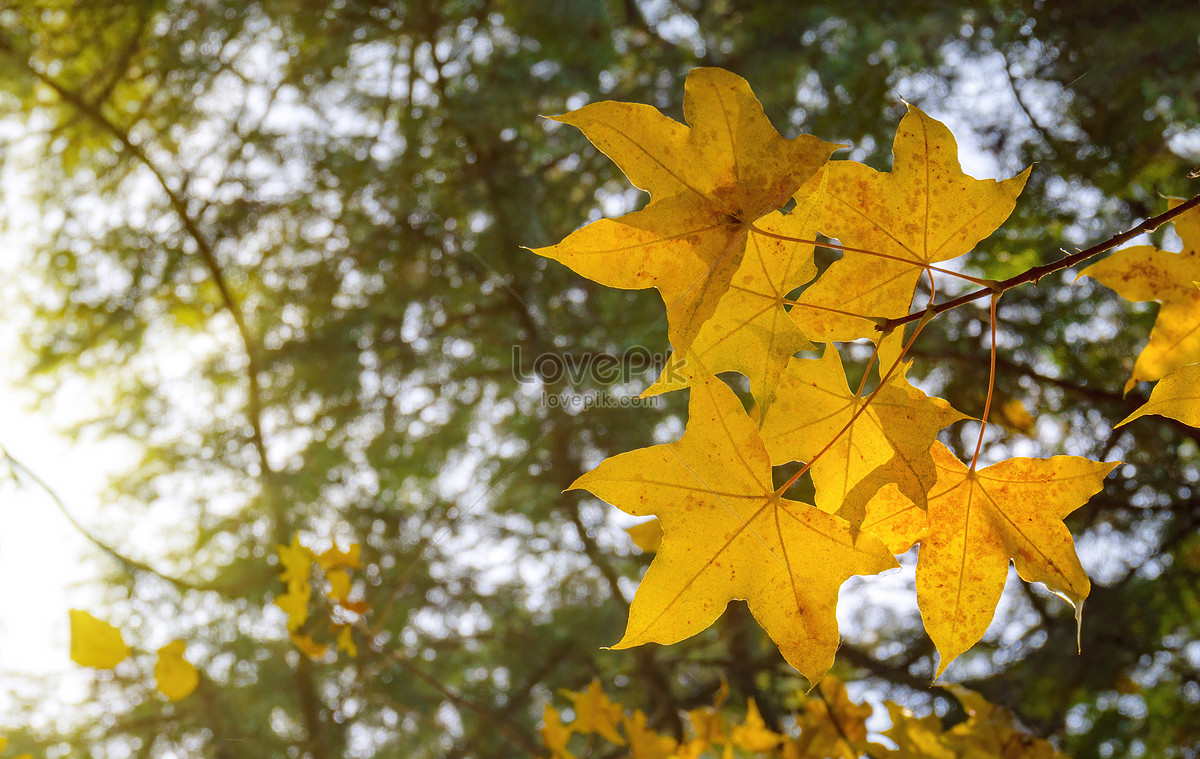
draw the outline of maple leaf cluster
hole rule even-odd
[[[302,544],[297,534],[289,545],[276,547],[280,566],[280,580],[285,583],[287,591],[275,597],[274,604],[286,613],[289,637],[298,650],[311,659],[322,659],[330,646],[313,638],[314,631],[323,628],[309,612],[314,603],[311,581],[314,568],[319,568],[323,574],[325,587],[324,600],[316,602],[326,607],[328,623],[322,630],[339,651],[343,651],[352,658],[359,654],[352,632],[352,622],[370,609],[364,601],[351,599],[353,584],[349,571],[363,568],[360,559],[361,548],[360,544],[352,544],[348,550],[342,552],[335,543],[321,554]]]
[[[911,105],[897,129],[892,170],[884,173],[855,162],[829,160],[838,147],[806,135],[787,140],[772,127],[746,81],[730,72],[710,68],[692,70],[685,84],[685,126],[644,105],[602,101],[556,119],[577,127],[652,198],[644,210],[586,225],[556,245],[533,251],[607,286],[630,289],[657,287],[665,303],[673,356],[646,395],[690,388],[687,426],[680,440],[612,456],[573,483],[633,516],[656,517],[662,532],[642,534],[658,551],[634,598],[625,634],[615,647],[677,642],[711,626],[733,599],[743,599],[789,663],[816,684],[832,665],[839,639],[835,612],[839,587],[848,578],[897,568],[895,556],[918,544],[917,598],[924,623],[940,654],[937,675],[986,633],[1012,563],[1026,582],[1042,582],[1079,608],[1091,588],[1063,519],[1101,489],[1104,477],[1117,465],[1078,457],[1012,458],[985,468],[961,461],[936,439],[940,430],[969,416],[909,383],[907,352],[933,313],[938,273],[990,285],[937,265],[966,255],[1010,216],[1030,171],[1002,181],[972,179],[960,169],[956,141],[945,126]],[[1199,357],[1197,293],[1178,286],[1181,277],[1200,279],[1192,258],[1163,253],[1151,264],[1110,259],[1084,272],[1117,286],[1153,264],[1176,286],[1164,298],[1160,323],[1130,382],[1153,378]],[[852,390],[836,343],[872,342],[875,347],[861,385]],[[754,413],[716,374],[731,371],[748,378]],[[785,498],[788,488],[805,472],[813,479],[814,504]],[[819,276],[813,253],[818,245],[843,252]],[[800,463],[800,473],[777,487],[773,467]],[[928,303],[912,306],[921,278],[929,281]],[[1131,287],[1129,296],[1147,299],[1148,287]]]
[[[1025,732],[1010,711],[985,701],[979,694],[957,685],[948,688],[969,717],[947,730],[936,716],[917,717],[897,703],[883,702],[893,726],[882,733],[897,745],[894,749],[868,739],[867,721],[876,713],[872,706],[852,701],[843,682],[830,675],[823,680],[817,695],[798,693],[784,733],[769,729],[753,698],[748,700],[743,722],[732,726],[722,713],[730,690],[723,680],[711,706],[702,706],[686,712],[690,734],[681,740],[648,728],[646,715],[640,710],[629,710],[609,699],[598,680],[593,680],[585,691],[559,691],[571,704],[571,718],[565,721],[562,713],[550,703],[545,704],[541,734],[552,759],[574,759],[572,737],[586,737],[594,753],[599,740],[625,751],[631,759],[697,759],[715,756],[731,759],[736,755],[768,756],[774,759],[854,759],[865,754],[871,757],[945,759],[1004,756],[1008,759],[1063,759],[1050,744]]]

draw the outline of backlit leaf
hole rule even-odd
[[[1175,370],[1161,379],[1155,387],[1146,403],[1119,423],[1118,427],[1146,415],[1158,415],[1174,419],[1194,427],[1200,427],[1200,364],[1192,364]]]
[[[557,245],[533,251],[558,261],[582,275],[607,286],[626,289],[658,287],[667,308],[669,338],[675,350],[685,356],[703,323],[715,312],[743,258],[749,228],[755,221],[781,207],[826,161],[836,147],[806,135],[790,140],[779,136],[744,79],[721,69],[701,68],[691,70],[685,83],[685,126],[644,105],[601,101],[555,119],[578,127],[601,150],[615,161],[634,184],[651,193],[651,203],[644,209],[613,220],[600,220],[580,229]]]
[[[1104,478],[1118,463],[1101,463],[1078,457],[1058,456],[1047,459],[1012,458],[973,472],[940,442],[932,448],[939,479],[929,493],[927,513],[915,508],[893,515],[893,530],[921,534],[917,579],[918,600],[925,626],[941,655],[937,675],[982,637],[990,624],[1004,587],[1010,559],[1025,582],[1042,582],[1078,607],[1090,592],[1090,583],[1075,552],[1073,539],[1062,520],[1102,488]],[[872,515],[878,502],[873,502],[863,529],[879,530],[883,521]]]
[[[908,314],[915,287],[926,266],[965,255],[1009,217],[1030,171],[1002,181],[974,179],[961,171],[956,140],[945,126],[912,105],[898,127],[893,147],[893,171],[884,174],[854,161],[838,161],[828,165],[827,198],[819,225],[820,232],[850,247],[892,257],[886,258],[848,251],[802,294],[792,313],[806,335],[814,341],[841,341],[878,335],[871,317],[896,317]]]
[[[1155,301],[1161,305],[1147,345],[1138,357],[1132,375],[1125,386],[1125,393],[1140,381],[1154,381],[1177,368],[1200,361],[1200,289],[1194,283],[1200,276],[1200,207],[1177,216],[1173,223],[1183,242],[1183,248],[1178,254],[1147,246],[1137,246],[1120,250],[1103,260],[1084,269],[1079,275],[1092,277],[1131,302]],[[1185,201],[1173,198],[1167,202],[1172,209]]]
[[[125,643],[119,630],[85,611],[72,608],[69,612],[71,639],[71,659],[82,666],[104,669],[111,669],[130,655],[130,651]]]
[[[769,455],[754,425],[731,390],[719,380],[709,377],[692,383],[688,427],[679,442],[642,449],[611,457],[573,483],[572,489],[585,489],[634,516],[658,516],[664,529],[664,540],[633,601],[626,633],[615,648],[625,648],[649,642],[674,643],[704,630],[719,617],[730,600],[746,598],[750,609],[790,663],[812,682],[818,681],[830,667],[839,641],[835,613],[838,589],[851,575],[874,574],[898,565],[882,543],[869,535],[854,542],[850,524],[811,506],[782,498],[773,491]]]
[[[158,689],[171,701],[178,701],[191,694],[199,684],[199,674],[196,668],[184,658],[186,643],[180,639],[159,649],[157,662],[154,671]]]

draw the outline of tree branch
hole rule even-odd
[[[20,55],[8,39],[0,35],[0,50],[9,54],[23,69],[52,90],[66,103],[114,137],[156,180],[188,236],[194,243],[203,263],[219,293],[223,305],[233,319],[247,359],[248,399],[248,416],[252,431],[251,438],[258,457],[264,482],[264,496],[276,517],[275,540],[286,544],[289,534],[287,515],[273,492],[273,472],[268,459],[262,423],[262,390],[259,377],[261,365],[257,343],[249,327],[240,304],[229,285],[215,252],[214,245],[200,228],[198,220],[189,212],[187,200],[172,187],[164,173],[139,144],[133,141],[128,130],[119,126],[105,115],[99,104],[94,104],[48,75],[40,71],[27,59]]]

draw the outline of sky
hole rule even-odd
[[[72,527],[51,496],[22,473],[13,478],[11,466],[0,470],[0,589],[0,679],[9,680],[12,676],[49,674],[62,681],[57,690],[61,706],[76,702],[84,695],[82,688],[91,677],[69,660],[68,608],[90,608],[98,603],[102,591],[97,582],[104,561],[80,533]],[[77,520],[91,527],[100,520],[99,503],[108,472],[119,471],[131,461],[130,451],[117,442],[67,438],[56,429],[68,416],[70,409],[35,407],[33,394],[13,380],[21,363],[13,358],[16,332],[9,324],[2,337],[3,375],[0,379],[0,442],[12,457],[52,487]],[[8,689],[0,689],[0,723],[10,707]],[[5,260],[0,266],[6,275],[12,262]],[[7,247],[2,257],[10,258],[12,249]]]
[[[0,460],[0,680],[11,686],[0,689],[0,725],[4,724],[23,676],[46,675],[54,679],[55,705],[47,704],[47,714],[84,699],[91,674],[69,661],[68,609],[96,607],[103,591],[98,579],[106,561],[72,525],[48,492],[20,469]],[[85,387],[66,386],[53,403],[41,401],[23,379],[29,361],[22,348],[22,335],[31,318],[19,292],[28,281],[28,230],[20,226],[33,218],[33,207],[23,193],[22,172],[30,170],[15,159],[12,140],[19,138],[22,127],[11,122],[0,123],[0,142],[7,143],[9,157],[0,166],[0,301],[6,305],[0,316],[0,446],[23,467],[52,488],[75,519],[91,529],[101,524],[100,502],[109,473],[119,472],[133,462],[133,448],[123,441],[65,434],[72,422],[95,409],[95,394]]]

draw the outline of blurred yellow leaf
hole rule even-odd
[[[192,693],[199,683],[199,675],[197,669],[183,657],[187,644],[180,639],[158,649],[158,660],[154,670],[158,689],[172,701],[178,701]]]
[[[572,728],[564,726],[557,710],[549,704],[545,704],[543,719],[545,724],[539,731],[547,748],[551,750],[553,759],[574,759],[573,755],[567,750],[567,743],[573,731]]]
[[[625,731],[628,736],[632,759],[667,759],[674,754],[678,742],[671,737],[662,735],[646,727],[646,715],[640,710],[635,710],[632,717],[628,716],[624,718]]]
[[[358,569],[362,567],[360,559],[361,548],[360,544],[353,544],[344,552],[339,549],[335,541],[331,548],[316,556],[316,561],[323,570],[327,571],[339,568],[352,569]]]
[[[291,631],[290,638],[294,645],[306,656],[310,659],[318,659],[324,656],[328,648],[326,645],[317,643],[309,635],[301,635]]]
[[[341,628],[337,638],[337,645],[338,649],[344,651],[351,657],[356,657],[358,652],[356,644],[354,640],[351,627],[347,625]]]
[[[129,656],[130,651],[123,640],[120,631],[111,625],[96,618],[87,612],[71,608],[69,612],[71,636],[71,659],[80,665],[102,669],[110,669]]]
[[[308,584],[312,564],[311,553],[308,549],[299,544],[299,535],[295,535],[290,546],[278,546],[277,551],[282,569],[280,576],[281,581],[287,583],[290,591],[295,587]]]
[[[351,589],[351,580],[349,574],[343,569],[328,570],[326,576],[330,583],[331,587],[329,593],[329,597],[336,600],[347,600]]]
[[[753,752],[763,752],[771,750],[777,746],[784,740],[783,736],[767,728],[754,699],[750,698],[748,702],[746,721],[741,725],[735,726],[732,737],[733,743],[742,749]]]
[[[575,719],[570,725],[575,731],[585,735],[595,733],[617,745],[624,745],[625,741],[617,731],[617,727],[622,717],[622,707],[610,701],[604,693],[600,681],[594,678],[586,691],[576,692],[564,690],[560,692],[574,703]]]
[[[306,583],[303,587],[290,587],[287,593],[275,597],[274,603],[288,615],[287,625],[290,631],[298,629],[304,624],[308,617],[308,605],[310,593],[309,587]]]
[[[1006,426],[1016,431],[1027,435],[1031,433],[1035,427],[1036,419],[1030,413],[1019,399],[1012,398],[1005,401],[1000,407],[1001,419]]]

